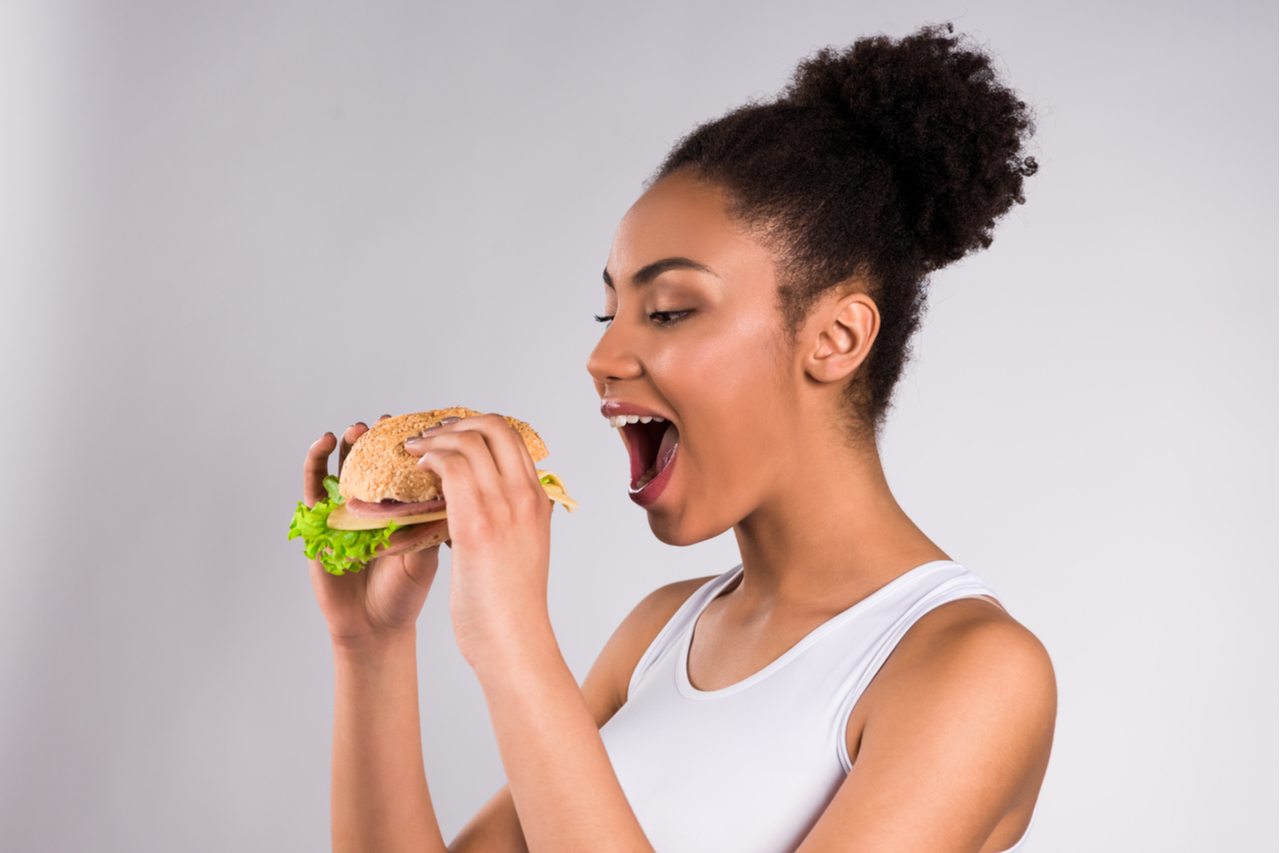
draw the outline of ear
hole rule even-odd
[[[816,381],[824,383],[842,382],[848,379],[865,360],[878,333],[880,322],[879,312],[874,300],[864,293],[852,293],[823,303],[819,309],[812,312],[806,329],[809,345],[804,364],[805,373]]]

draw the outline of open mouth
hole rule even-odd
[[[660,418],[640,418],[633,416],[617,416],[611,423],[621,429],[630,455],[630,491],[632,498],[641,503],[648,503],[655,499],[667,479],[666,474],[675,456],[679,440],[679,432],[674,423]]]

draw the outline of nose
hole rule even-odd
[[[643,369],[632,342],[627,340],[622,322],[614,322],[607,327],[588,359],[586,366],[597,386],[597,390],[603,393],[605,386],[627,379],[633,379],[642,375]]]

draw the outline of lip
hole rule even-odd
[[[609,400],[602,403],[600,409],[601,415],[606,418],[628,415],[633,415],[641,417],[659,417],[669,421],[674,421],[668,413],[651,409],[626,402],[615,400]]]

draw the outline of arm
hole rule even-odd
[[[354,646],[335,643],[335,709],[331,793],[331,818],[334,851],[424,851],[444,853],[445,845],[436,818],[427,785],[423,763],[419,716],[415,633],[411,631],[379,643]]]
[[[312,584],[334,641],[336,703],[331,797],[334,850],[404,850],[444,852],[445,848],[431,802],[422,762],[414,624],[436,571],[436,549],[404,557],[375,560],[362,572],[336,578],[312,564]],[[673,584],[652,594],[632,612],[610,639],[578,693],[592,719],[591,739],[600,742],[596,731],[622,706],[632,671],[651,641],[702,580]],[[472,820],[449,848],[470,853],[527,853],[511,789],[503,788]],[[310,506],[322,497],[328,458],[339,441],[327,434],[311,446],[304,469],[304,497]],[[342,436],[339,467],[346,452],[366,427],[357,423]],[[546,810],[555,813],[560,804],[552,803]]]
[[[626,703],[629,682],[637,664],[656,636],[680,607],[708,578],[700,578],[670,584],[653,592],[637,605],[615,631],[598,656],[582,685],[581,692],[597,731]],[[455,853],[528,853],[510,787],[505,785],[472,819],[449,847]]]
[[[487,701],[515,810],[528,848],[535,853],[630,851],[653,853],[614,774],[587,702],[563,659],[552,630],[546,604],[551,508],[524,444],[500,417],[470,417],[432,430],[420,440],[406,441],[406,450],[421,457],[420,467],[439,473],[448,505],[452,546],[450,607],[457,645],[479,679]]]
[[[1030,816],[1048,761],[1056,710],[1056,691],[1051,663],[1037,639],[997,607],[976,600],[949,603],[922,618],[906,635],[859,702],[848,728],[853,769],[797,853],[831,853],[855,849],[862,853],[974,853],[1005,850],[1019,839]]]
[[[310,571],[313,588],[331,634],[335,665],[335,712],[331,796],[332,845],[335,851],[410,851],[444,853],[445,847],[435,816],[424,775],[418,714],[416,657],[414,625],[436,571],[438,550],[434,548],[416,554],[374,560],[361,572],[334,578],[313,561]],[[325,495],[322,482],[330,455],[339,442],[328,433],[310,447],[304,470],[304,498],[310,506]],[[366,427],[357,424],[344,433],[340,458]]]

